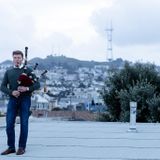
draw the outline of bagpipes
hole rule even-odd
[[[29,72],[27,70],[27,63],[28,63],[27,59],[28,51],[28,47],[25,47],[25,60],[23,68],[24,72],[19,76],[18,80],[18,84],[21,86],[23,86],[28,87],[32,85],[36,82],[38,81],[41,76],[44,76],[47,72],[47,70],[46,70],[42,73],[41,74],[39,78],[38,76],[37,78],[34,72],[37,68],[38,67],[38,63],[36,63],[33,69],[33,71]]]

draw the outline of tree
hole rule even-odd
[[[160,77],[157,70],[156,69],[155,65],[146,63],[147,64],[137,63],[133,64],[135,65],[131,65],[127,62],[122,70],[112,72],[111,76],[106,80],[104,89],[103,90],[101,94],[105,103],[108,107],[108,111],[110,115],[112,121],[129,121],[129,109],[130,111],[129,102],[132,101],[136,101],[138,105],[137,112],[137,121],[142,122],[149,122],[154,120],[154,118],[152,118],[156,115],[152,113],[158,108],[156,107],[150,107],[154,103],[157,107],[159,102],[158,100],[153,102],[153,96],[158,97],[160,101],[160,86]],[[156,120],[158,120],[159,121],[157,117]]]

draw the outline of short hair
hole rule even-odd
[[[17,51],[13,51],[12,55],[21,55],[23,59],[23,52],[19,50],[15,50]]]

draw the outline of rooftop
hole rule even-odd
[[[30,117],[30,128],[28,140],[28,144],[24,155],[20,156],[13,154],[6,156],[0,156],[0,160],[16,160],[20,159],[27,160],[160,160],[160,124],[142,123],[137,123],[137,133],[127,132],[129,128],[129,124],[127,123],[85,122],[87,121],[79,122],[81,121],[62,121],[54,120],[50,118],[34,118]],[[6,136],[4,128],[0,128],[0,151],[6,150]],[[18,141],[19,128],[19,124],[16,124],[16,134],[17,136],[16,141]],[[0,126],[4,125],[4,120],[0,119]]]

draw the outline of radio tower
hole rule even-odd
[[[113,56],[112,43],[112,34],[113,30],[112,25],[112,21],[110,24],[110,27],[106,29],[107,35],[107,61],[109,61],[109,62],[113,60]]]

